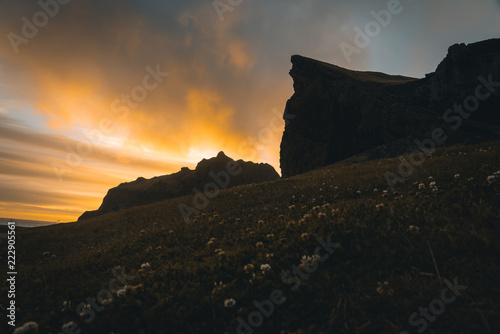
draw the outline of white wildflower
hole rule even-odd
[[[116,291],[116,295],[119,297],[125,296],[126,291],[125,287]],[[85,314],[84,312],[83,314]]]
[[[260,267],[261,272],[262,270],[262,274],[264,274],[271,271],[271,266],[268,264],[262,264]]]
[[[214,282],[214,289],[212,291],[212,295],[220,295],[222,292],[226,287],[226,285],[222,283],[222,281],[218,282],[220,283]]]
[[[320,257],[319,255],[315,255],[309,256],[304,255],[301,260],[301,264],[299,266],[302,268],[311,268],[315,266],[318,261],[319,261]]]
[[[71,305],[71,301],[64,301],[63,304],[63,309],[62,307],[61,312],[63,312],[70,309]]]
[[[248,274],[252,273],[254,269],[254,265],[252,264],[249,264],[245,265],[243,269],[244,269],[244,271]]]
[[[231,308],[235,306],[236,302],[233,298],[229,298],[231,299],[226,299],[224,302],[224,307],[229,308]]]
[[[31,321],[26,323],[22,326],[14,330],[16,331],[12,332],[15,334],[31,334],[38,333],[38,324],[35,322]]]
[[[418,226],[410,225],[408,229],[408,231],[415,233],[418,233],[420,229]]]
[[[433,192],[434,190],[434,192],[439,190],[438,186],[437,188],[437,183],[434,181],[430,183],[429,186],[430,187]]]
[[[79,316],[83,317],[84,316],[89,312],[92,308],[90,304],[85,304],[82,308],[80,314],[79,312]],[[118,295],[118,292],[117,293]]]

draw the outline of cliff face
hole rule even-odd
[[[279,175],[270,164],[258,164],[251,162],[247,162],[240,160],[236,161],[226,156],[222,151],[215,157],[207,160],[205,159],[199,162],[195,170],[184,167],[178,173],[147,179],[141,177],[134,181],[122,184],[109,190],[98,210],[94,211],[88,211],[81,215],[78,220],[89,219],[106,213],[118,211],[135,206],[149,204],[155,202],[186,195],[195,194],[193,189],[195,188],[202,192],[205,186],[210,183],[215,183],[211,173],[227,172],[228,164],[235,165],[234,169],[239,172],[229,176],[227,188],[245,184],[266,182],[274,180],[279,178]]]
[[[419,80],[400,76],[392,76],[381,73],[352,71],[301,56],[292,56],[292,68],[290,74],[294,81],[295,92],[286,105],[284,118],[287,122],[281,144],[280,161],[283,177],[288,177],[331,164],[381,145],[393,143],[405,139],[409,143],[411,138],[425,138],[433,128],[441,127],[449,132],[451,125],[442,119],[444,112],[456,103],[463,103],[465,98],[476,93],[476,88],[481,82],[477,79],[481,75],[486,80],[500,81],[500,38],[468,45],[455,45],[450,48],[447,56],[439,65],[436,71]],[[451,130],[449,143],[464,140],[485,131],[492,131],[491,125],[500,125],[500,87],[496,87],[496,92],[480,103],[480,107],[469,119],[473,125],[462,126],[458,131]],[[482,88],[481,93],[485,94],[487,88]],[[485,122],[484,127],[476,122]]]

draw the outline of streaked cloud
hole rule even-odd
[[[408,8],[349,64],[339,47],[340,41],[352,41],[354,26],[364,24],[372,11],[387,7],[387,1],[344,1],[280,0],[269,2],[244,1],[220,20],[210,1],[186,0],[182,1],[130,0],[111,2],[92,0],[74,0],[59,8],[59,12],[26,44],[19,45],[19,53],[14,52],[8,38],[0,38],[0,184],[12,195],[3,195],[0,202],[5,211],[31,220],[39,214],[47,219],[63,216],[70,221],[85,210],[96,209],[108,188],[140,176],[149,177],[173,172],[223,150],[231,157],[269,162],[279,171],[279,147],[282,131],[276,125],[276,118],[293,92],[291,79],[288,75],[291,54],[299,54],[359,70],[375,70],[421,76],[433,69],[452,41],[471,41],[492,37],[499,28],[497,1],[473,2],[445,0],[438,3],[401,1]],[[40,7],[36,1],[0,1],[0,36],[21,32],[23,16],[31,20]],[[170,73],[155,89],[147,90],[147,97],[131,106],[125,102],[149,73],[147,67]],[[91,153],[80,155],[78,163],[68,164],[72,153],[87,147],[91,143]],[[54,163],[65,168],[62,184],[54,171]]]

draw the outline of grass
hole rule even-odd
[[[194,224],[186,224],[177,208],[180,203],[192,204],[190,196],[139,207],[76,223],[21,230],[17,236],[17,324],[36,320],[42,332],[59,333],[63,324],[73,320],[84,333],[236,333],[239,316],[248,321],[248,314],[257,310],[253,302],[267,300],[274,289],[282,290],[287,301],[275,307],[274,312],[254,333],[385,333],[414,332],[421,327],[409,324],[410,315],[440,297],[445,278],[469,287],[433,321],[428,321],[427,333],[498,333],[500,309],[500,174],[491,184],[486,178],[500,169],[500,141],[473,146],[456,146],[438,150],[403,183],[398,185],[397,192],[384,194],[387,184],[383,176],[386,171],[397,172],[399,159],[384,159],[349,165],[340,164],[287,179],[223,190],[210,203]],[[137,288],[103,306],[88,325],[75,311],[77,306],[107,287],[117,265],[136,278],[129,283]],[[341,245],[305,279],[296,291],[282,281],[281,274],[300,264],[302,256],[314,254],[318,238],[328,238]],[[233,308],[224,308],[224,302],[232,297],[237,303]],[[270,264],[271,270],[263,275],[260,270],[261,264]],[[243,268],[248,264],[254,264],[254,276]],[[72,301],[69,309],[61,312],[63,301]],[[428,186],[434,180],[440,190],[432,191]],[[150,268],[141,270],[141,264],[150,263]],[[425,183],[425,189],[419,189],[419,183]]]
[[[392,75],[380,72],[366,71],[358,71],[346,69],[332,64],[301,56],[303,58],[307,59],[312,62],[321,64],[323,68],[325,68],[333,72],[340,73],[349,77],[359,82],[367,82],[380,84],[387,85],[394,85],[403,84],[419,80],[420,79],[398,75]]]

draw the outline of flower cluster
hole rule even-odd
[[[71,301],[64,301],[63,304],[63,309],[62,307],[61,312],[63,312],[69,310],[70,310],[71,305]]]
[[[320,256],[315,254],[316,255],[309,256],[303,255],[303,256],[301,260],[301,265],[300,263],[299,267],[304,268],[310,268],[314,267],[319,260],[320,258]]]
[[[79,316],[83,317],[84,316],[89,312],[92,308],[90,304],[85,304],[81,309],[81,313],[80,311]],[[118,293],[122,290],[118,290],[117,294],[118,296]]]
[[[498,172],[493,173],[493,175],[488,176],[487,179],[488,183],[491,184],[498,178],[500,178],[500,171],[496,171]]]
[[[223,284],[221,280],[219,283],[215,282],[214,283],[214,289],[212,291],[212,296],[216,296],[222,294],[223,290],[225,289],[227,285]]]
[[[261,269],[262,274],[264,274],[271,271],[271,266],[268,264],[262,264],[260,267],[260,271]]]
[[[430,183],[429,186],[431,190],[435,192],[439,190],[438,186],[437,188],[437,183],[434,181]]]

